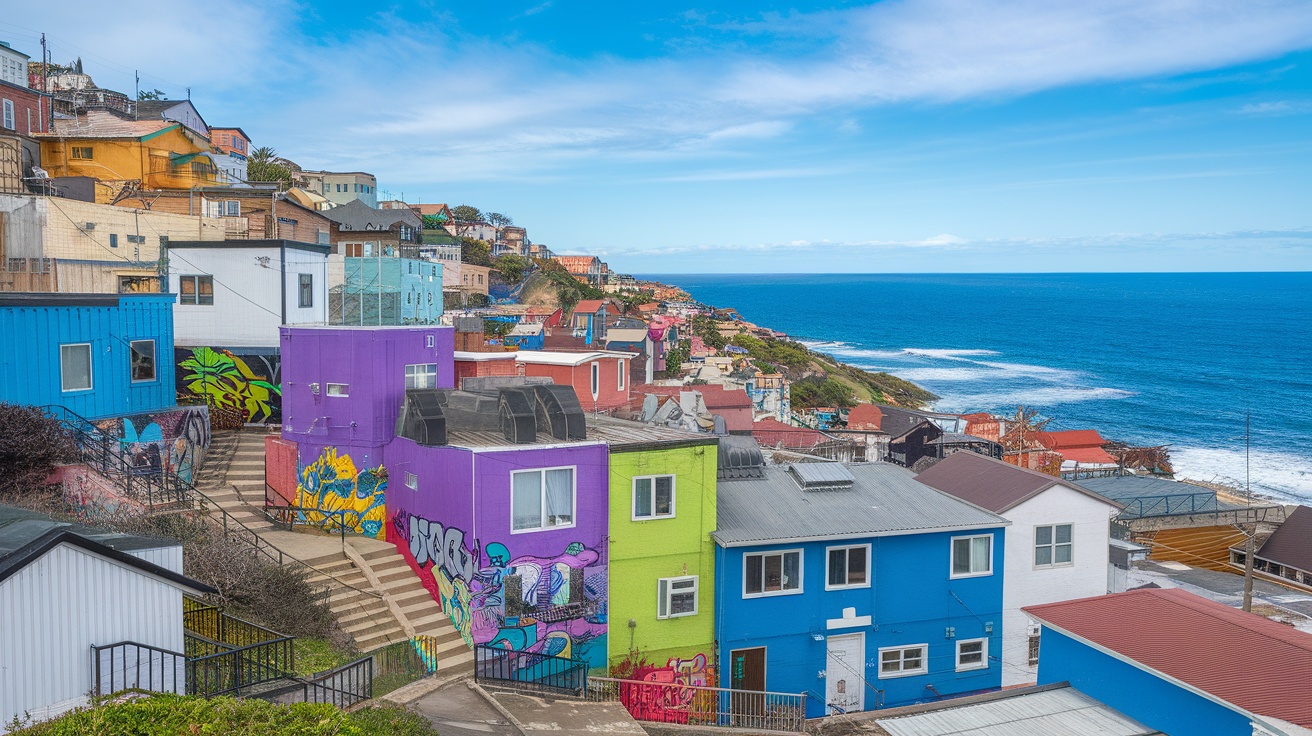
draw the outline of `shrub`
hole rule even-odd
[[[73,461],[77,456],[76,445],[60,423],[35,407],[0,402],[0,468],[5,469],[0,475],[0,498],[27,494],[41,489],[56,465]]]

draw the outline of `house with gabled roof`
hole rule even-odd
[[[717,491],[717,603],[720,686],[741,690],[805,694],[807,718],[900,705],[995,689],[1001,685],[1002,667],[995,652],[1001,646],[1004,518],[920,484],[909,471],[889,464],[798,463],[786,466],[767,465],[758,446],[749,437],[721,437]]]
[[[1037,433],[1036,440],[1045,448],[1062,455],[1061,472],[1068,474],[1073,474],[1080,470],[1112,470],[1118,466],[1117,459],[1105,451],[1103,447],[1107,442],[1096,429],[1072,430]]]
[[[1304,736],[1312,730],[1312,636],[1289,626],[1206,599],[1180,589],[1140,589],[1118,594],[1028,607],[1023,612],[1042,624],[1039,684],[1063,682],[1150,727],[1173,736]]]
[[[1038,654],[1037,624],[1022,613],[1020,607],[1103,594],[1108,590],[1110,555],[1110,519],[1124,506],[1073,483],[972,452],[961,452],[950,455],[916,476],[917,481],[1003,517],[1011,523],[1006,540],[1006,581],[1001,654],[1004,686],[1033,682],[1037,676]]]
[[[1304,589],[1312,589],[1312,507],[1300,505],[1287,514],[1280,526],[1263,541],[1253,556],[1253,568],[1256,573],[1281,579],[1284,584],[1295,584]],[[1245,565],[1245,553],[1243,544],[1230,548],[1231,565],[1242,569]]]

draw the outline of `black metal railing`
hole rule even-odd
[[[187,693],[187,682],[186,655],[169,650],[125,641],[109,645],[91,647],[93,678],[91,691],[97,696],[104,696],[130,689],[183,694]]]
[[[535,692],[580,696],[586,691],[588,665],[586,661],[480,645],[475,648],[475,683],[485,683]]]
[[[266,482],[266,496],[264,506],[264,516],[272,523],[290,532],[298,525],[316,528],[331,532],[338,531],[344,544],[348,529],[348,516],[353,516],[356,523],[350,527],[351,531],[360,525],[360,512],[347,509],[327,510],[290,504],[271,503]],[[322,521],[313,521],[316,515],[322,517]]]
[[[302,698],[303,702],[318,703],[329,703],[339,708],[345,708],[360,702],[371,699],[374,695],[374,657],[367,656],[336,668],[316,675],[304,681]]]
[[[279,633],[225,613],[221,608],[184,597],[184,629],[197,637],[227,645],[231,648],[243,647],[285,637]]]
[[[197,652],[199,656],[188,656],[186,663],[186,682],[188,694],[210,697],[225,695],[241,695],[244,689],[294,676],[294,640],[290,637],[284,637],[247,646],[224,649],[228,645],[205,638],[188,635],[188,649]],[[208,649],[213,653],[199,654]]]

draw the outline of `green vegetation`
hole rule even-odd
[[[662,377],[667,378],[677,378],[679,375],[679,370],[681,365],[690,359],[690,342],[687,340],[682,340],[674,347],[667,351],[665,356],[666,368],[662,373]]]
[[[513,219],[509,216],[495,212],[485,212],[483,215],[483,220],[494,227],[500,229],[506,227],[513,226]]]
[[[798,369],[804,368],[812,362],[813,357],[810,351],[802,344],[790,341],[769,339],[765,340],[745,334],[734,335],[731,341],[733,345],[746,349],[753,359],[775,365]]]
[[[247,182],[276,183],[280,185],[280,190],[292,187],[295,174],[300,171],[300,167],[294,163],[280,156],[272,147],[259,147],[252,151],[247,163]]]
[[[483,216],[479,209],[469,205],[462,204],[450,209],[452,215],[457,223],[474,223],[482,221]]]
[[[722,349],[727,343],[726,339],[719,333],[718,329],[720,322],[704,314],[697,314],[690,319],[688,327],[691,333],[699,337],[709,348]]]
[[[484,241],[461,236],[460,241],[462,263],[467,263],[475,265],[489,267],[493,266],[490,245]]]
[[[206,698],[156,694],[135,696],[120,702],[108,702],[92,707],[75,710],[56,719],[22,728],[22,723],[9,724],[17,736],[81,736],[88,733],[103,736],[174,736],[184,734],[218,734],[232,736],[437,736],[437,731],[422,716],[401,706],[385,704],[371,706],[347,713],[327,704],[274,704],[258,699]]]
[[[301,677],[308,677],[335,668],[353,661],[360,656],[350,648],[339,646],[329,639],[307,637],[294,639],[296,674]]]
[[[492,267],[501,274],[507,283],[514,284],[520,281],[533,265],[529,259],[513,254],[503,254],[492,261]]]
[[[40,490],[56,465],[73,460],[77,455],[74,442],[58,421],[46,415],[36,407],[5,403],[0,403],[0,467],[5,469],[0,476],[0,500]]]
[[[854,393],[849,385],[842,381],[826,377],[811,376],[791,384],[791,403],[794,408],[835,407],[850,407],[857,404]]]

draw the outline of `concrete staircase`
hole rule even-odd
[[[362,653],[420,634],[437,638],[439,673],[447,674],[473,670],[473,654],[449,619],[393,545],[380,540],[348,536],[344,548],[338,536],[316,534],[312,531],[290,532],[277,528],[263,516],[265,455],[263,431],[215,432],[203,467],[197,472],[194,485],[221,509],[281,551],[313,568],[309,580],[326,584],[330,587],[329,606],[342,628],[350,635]]]

